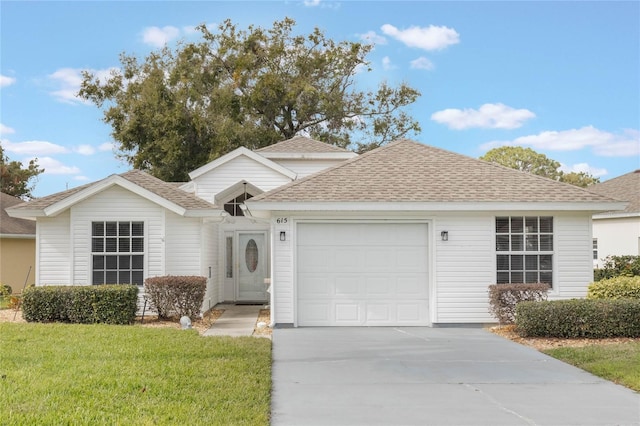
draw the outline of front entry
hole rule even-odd
[[[236,267],[236,300],[247,302],[263,302],[268,300],[267,287],[264,282],[268,272],[268,259],[266,247],[266,232],[249,232],[237,231],[237,238],[238,243],[237,248],[238,253]]]

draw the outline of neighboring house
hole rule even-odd
[[[625,210],[600,213],[593,216],[593,257],[594,267],[603,267],[603,261],[607,256],[616,255],[640,255],[640,169],[587,188],[590,192],[629,202]]]
[[[26,284],[31,284],[35,282],[35,257],[36,221],[10,217],[4,209],[23,203],[23,200],[4,193],[0,193],[0,283],[11,287],[14,293],[21,292]]]
[[[578,188],[403,139],[360,156],[304,137],[297,137],[254,152],[242,147],[190,173],[191,181],[178,187],[135,170],[9,209],[15,217],[34,217],[38,220],[37,284],[99,284],[105,282],[131,282],[139,284],[149,276],[195,274],[209,277],[203,310],[223,301],[243,303],[271,302],[273,324],[301,326],[320,325],[430,325],[446,323],[480,323],[494,321],[488,312],[488,284],[548,281],[552,286],[550,298],[583,297],[592,278],[591,247],[591,216],[596,212],[622,209],[626,204]]]

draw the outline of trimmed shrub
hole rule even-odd
[[[159,318],[165,319],[175,316],[181,317],[186,315],[192,319],[199,315],[203,302],[206,289],[206,278],[201,276],[161,276],[161,277],[146,278],[144,285],[145,290],[157,312]]]
[[[8,296],[12,294],[12,287],[8,285],[4,284],[0,284],[0,297],[4,297]]]
[[[96,323],[119,324],[130,324],[134,322],[137,308],[137,296],[138,288],[134,285],[101,285],[99,286],[47,286],[27,288],[23,294],[22,309],[25,320],[32,322],[64,322],[89,324]]]
[[[537,301],[546,300],[549,288],[549,284],[539,283],[531,284],[495,284],[489,286],[489,293],[490,313],[498,320],[500,324],[513,324],[515,320],[516,310],[516,306],[523,301]]]
[[[616,299],[627,298],[640,299],[640,276],[620,276],[591,283],[588,288],[587,299]]]
[[[609,256],[604,259],[603,268],[594,270],[594,281],[600,281],[600,280],[612,278],[620,276],[640,276],[640,256],[626,255],[619,256]]]
[[[603,299],[599,300],[581,299],[563,300],[519,303],[516,309],[516,331],[523,337],[592,338],[625,337],[640,337],[640,300],[630,299]]]

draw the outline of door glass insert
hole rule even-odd
[[[255,271],[258,265],[258,247],[256,242],[254,239],[250,239],[247,243],[245,250],[245,261],[248,271],[252,273]]]

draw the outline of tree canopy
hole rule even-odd
[[[0,145],[0,186],[1,192],[17,197],[25,199],[30,199],[35,185],[35,178],[45,170],[40,168],[37,163],[37,159],[30,160],[26,168],[23,168],[23,163],[16,161],[10,161],[5,154],[1,144]]]
[[[599,182],[599,179],[586,172],[573,172],[565,173],[560,169],[561,165],[558,161],[549,158],[545,155],[537,152],[530,148],[526,148],[518,146],[503,146],[489,151],[483,156],[480,159],[525,172],[549,178],[558,181],[563,182],[584,188],[588,186]]]
[[[373,46],[369,44],[332,40],[317,28],[307,35],[294,35],[295,21],[286,17],[268,29],[252,26],[243,31],[228,19],[213,32],[203,25],[198,27],[202,39],[193,43],[181,43],[173,50],[167,47],[151,53],[142,62],[132,55],[120,54],[121,68],[103,80],[89,72],[84,72],[79,96],[105,110],[103,120],[112,127],[112,135],[117,144],[119,156],[136,168],[143,169],[164,180],[185,180],[188,172],[240,146],[255,149],[301,134],[332,144],[362,152],[420,130],[419,124],[405,111],[421,94],[404,83],[394,87],[382,81],[373,91],[356,88],[356,76],[371,70],[366,59]]]

